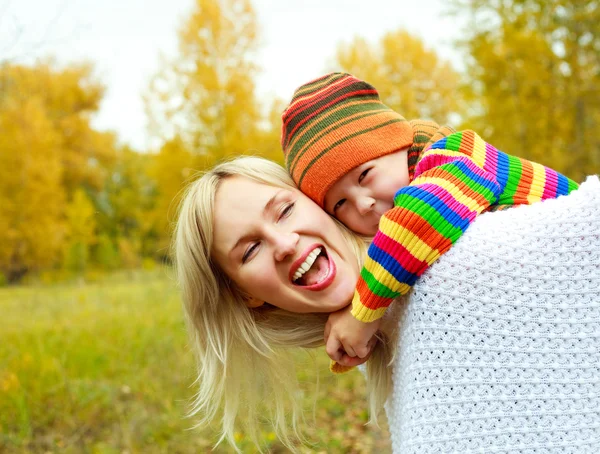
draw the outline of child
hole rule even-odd
[[[548,168],[498,151],[472,131],[456,132],[447,127],[437,129],[434,122],[408,121],[382,103],[374,87],[348,74],[332,73],[301,86],[282,115],[282,146],[288,171],[300,189],[328,212],[356,232],[374,236],[355,292],[350,311],[332,314],[326,329],[327,352],[333,360],[339,361],[344,353],[363,358],[369,353],[369,341],[379,327],[380,319],[393,299],[409,292],[418,277],[456,241],[478,214],[498,206],[526,204],[567,194],[578,187],[576,183]]]

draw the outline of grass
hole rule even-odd
[[[234,452],[228,445],[213,446],[217,438],[211,428],[191,429],[194,421],[183,417],[194,389],[190,387],[194,378],[192,357],[186,346],[186,336],[176,289],[165,270],[115,273],[92,284],[41,285],[0,289],[0,453],[175,453]],[[298,352],[303,382],[315,383],[318,370],[320,381],[315,419],[305,430],[314,446],[301,448],[303,452],[385,453],[390,451],[388,432],[365,424],[367,417],[363,378],[357,371],[338,377],[327,373],[327,359],[324,351],[317,351],[315,362]],[[262,438],[271,453],[287,452],[267,429]],[[243,452],[256,452],[240,433],[238,438]],[[307,397],[307,408],[310,414],[311,400]]]

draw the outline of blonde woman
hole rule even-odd
[[[567,197],[536,205],[482,216],[450,252],[423,276],[410,298],[387,317],[368,360],[366,370],[370,409],[373,418],[386,403],[394,452],[469,452],[495,448],[511,451],[521,447],[573,446],[573,433],[586,435],[576,442],[598,451],[600,387],[596,378],[600,363],[600,300],[600,184],[596,178]],[[267,415],[281,441],[292,450],[302,412],[297,397],[297,382],[287,349],[321,347],[327,318],[348,307],[365,250],[365,241],[349,232],[296,189],[284,168],[260,158],[246,157],[219,165],[190,185],[181,205],[174,242],[174,254],[190,336],[197,358],[198,390],[192,411],[205,423],[220,418],[223,438],[234,444],[234,428],[240,426],[257,439],[257,421]],[[345,356],[344,365],[357,365],[357,360]],[[582,388],[560,388],[565,381]],[[555,355],[549,356],[545,342],[549,341]],[[568,279],[559,276],[571,264]],[[530,386],[543,381],[549,388]],[[520,244],[519,254],[508,254]],[[572,340],[586,335],[580,344]],[[535,415],[528,422],[523,415]]]

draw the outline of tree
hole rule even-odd
[[[511,154],[517,154],[553,167],[576,179],[581,179],[584,175],[600,172],[600,141],[596,132],[600,123],[600,5],[596,2],[576,2],[565,0],[513,0],[492,2],[480,0],[463,1],[453,0],[456,11],[467,15],[469,20],[464,48],[469,56],[467,69],[474,108],[468,122],[483,133],[486,139]]]
[[[79,188],[75,191],[72,202],[66,208],[66,217],[68,229],[68,238],[64,262],[66,268],[73,272],[82,273],[88,264],[88,260],[91,246],[96,243],[96,229],[95,210],[92,203],[82,189]]]
[[[284,157],[281,145],[281,116],[287,104],[282,100],[276,97],[271,103],[268,113],[267,120],[264,124],[258,131],[256,141],[254,147],[249,150],[251,154],[260,156],[278,163],[283,166],[284,164]]]
[[[147,243],[154,241],[148,236],[152,226],[149,214],[153,208],[156,196],[156,183],[149,175],[149,170],[154,159],[153,155],[139,153],[126,146],[118,148],[116,152],[116,160],[110,168],[107,180],[102,191],[98,193],[95,199],[95,205],[98,211],[98,219],[99,229],[105,236],[98,245],[97,257],[104,257],[101,261],[106,264],[111,261],[104,259],[112,254],[110,249],[124,240],[137,245],[138,249],[130,248],[130,255],[148,255],[155,246]]]
[[[190,181],[196,174],[198,166],[197,162],[199,158],[188,151],[180,137],[176,137],[165,143],[157,154],[152,156],[152,162],[149,166],[148,174],[156,184],[156,198],[152,209],[148,215],[148,235],[156,241],[154,245],[156,257],[163,260],[167,260],[169,255],[169,246],[177,209],[185,183]]]
[[[6,65],[0,68],[0,96],[22,106],[30,99],[36,99],[44,110],[44,114],[53,127],[57,136],[62,169],[62,182],[70,199],[77,187],[84,185],[95,190],[100,189],[106,177],[106,169],[115,159],[115,138],[113,134],[95,131],[91,126],[91,115],[98,111],[104,92],[104,87],[94,79],[92,66],[88,64],[79,64],[60,68],[50,59],[34,66]]]
[[[32,98],[23,102],[17,102],[5,93],[0,92],[3,96],[0,100],[0,180],[0,271],[10,282],[18,279],[30,270],[37,270],[52,266],[57,263],[64,237],[63,211],[65,199],[65,193],[61,182],[63,178],[60,151],[60,138],[45,114],[44,106],[38,99]]]
[[[227,155],[243,153],[256,146],[255,138],[261,118],[259,106],[254,93],[257,68],[253,61],[257,45],[257,27],[256,16],[249,0],[196,0],[194,9],[179,31],[179,55],[162,70],[152,82],[145,101],[151,122],[151,131],[156,132],[163,142],[177,137],[186,148],[202,158],[198,163],[203,166],[208,166]]]
[[[75,198],[78,190],[84,189],[88,195],[102,189],[107,169],[114,159],[114,138],[112,134],[95,131],[90,124],[91,115],[97,111],[104,89],[92,76],[92,68],[88,65],[74,65],[59,69],[51,60],[31,66],[0,64],[0,171],[0,271],[13,281],[28,272],[50,268],[59,264],[67,246],[66,242],[72,226],[67,207],[82,201]],[[83,257],[78,246],[73,249],[73,254]]]
[[[348,72],[372,84],[379,91],[382,101],[408,119],[419,118],[433,119],[441,124],[456,121],[453,116],[460,113],[462,106],[462,95],[459,89],[460,77],[450,64],[440,59],[434,51],[428,50],[420,39],[403,30],[386,33],[378,43],[372,44],[359,37],[348,43],[339,46],[333,64],[334,68]]]
[[[117,268],[120,264],[119,255],[115,246],[111,238],[107,234],[103,233],[99,235],[97,244],[94,250],[94,256],[93,258],[96,265],[105,270],[112,270]]]

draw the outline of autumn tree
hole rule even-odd
[[[147,229],[148,235],[154,239],[154,245],[157,257],[166,260],[169,256],[169,246],[177,209],[185,183],[190,181],[197,173],[197,167],[198,157],[189,152],[182,139],[178,135],[164,144],[156,155],[152,155],[152,161],[148,166],[148,175],[155,183],[156,196],[152,210],[148,214],[147,220],[148,225]]]
[[[39,102],[46,118],[50,123],[57,136],[62,170],[62,183],[69,196],[80,186],[84,185],[94,189],[99,189],[105,180],[108,166],[113,162],[115,138],[113,134],[94,130],[91,125],[91,116],[98,111],[104,92],[104,86],[94,78],[92,65],[88,64],[76,64],[61,68],[51,60],[33,66],[13,65],[4,65],[0,80],[0,90],[17,105],[24,105],[28,100],[35,99]]]
[[[260,156],[278,163],[283,166],[284,164],[284,157],[281,145],[281,130],[282,126],[281,119],[282,113],[287,105],[281,98],[276,98],[271,101],[267,116],[262,126],[257,132],[257,137],[253,148],[248,149],[250,154]]]
[[[43,269],[58,263],[64,238],[65,227],[63,213],[66,196],[62,183],[63,175],[61,163],[60,139],[47,116],[43,104],[34,98],[18,103],[8,92],[1,90],[0,96],[0,272],[9,282],[18,279],[28,271]]]
[[[90,124],[91,116],[98,110],[104,88],[93,78],[91,65],[72,65],[60,69],[52,60],[31,66],[3,64],[0,68],[0,171],[0,271],[14,281],[27,272],[49,268],[58,265],[77,226],[70,223],[78,217],[69,215],[69,210],[76,210],[85,206],[74,195],[83,188],[88,195],[100,190],[106,178],[107,168],[114,159],[114,135],[95,131]]]
[[[88,265],[91,247],[96,241],[96,227],[95,210],[93,205],[83,189],[79,188],[74,193],[71,201],[67,206],[65,212],[68,228],[67,240],[65,250],[65,257],[63,262],[67,270],[77,273],[82,273]]]
[[[378,42],[371,43],[362,38],[358,37],[350,42],[339,45],[331,69],[346,71],[370,83],[377,88],[384,103],[408,119],[417,118],[431,118],[441,124],[456,122],[455,116],[461,112],[462,102],[459,73],[447,62],[440,58],[436,52],[426,48],[422,40],[403,30],[386,33]]]
[[[505,151],[550,165],[576,179],[580,179],[586,174],[600,172],[600,141],[596,132],[600,124],[600,5],[596,2],[587,2],[560,0],[510,0],[506,1],[454,0],[453,4],[457,13],[468,16],[467,38],[464,42],[473,108],[467,123],[482,132],[487,139]]]
[[[151,130],[164,140],[169,140],[177,136],[190,151],[199,156],[198,165],[207,166],[227,155],[243,153],[256,146],[255,138],[261,116],[259,105],[255,96],[255,79],[258,71],[254,61],[257,45],[257,22],[256,15],[249,0],[196,0],[192,12],[179,29],[179,52],[173,61],[166,63],[164,68],[153,80],[146,98],[146,103],[151,123]]]
[[[127,146],[123,146],[116,149],[116,158],[114,163],[110,168],[103,190],[97,193],[94,200],[97,211],[98,226],[101,233],[94,248],[94,259],[100,267],[109,269],[117,267],[118,257],[118,249],[126,248],[132,261],[138,261],[133,257],[152,256],[156,248],[151,232],[152,223],[150,214],[154,206],[156,193],[156,183],[149,175],[149,171],[154,160],[154,156],[147,153],[139,153]]]

